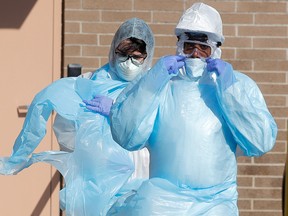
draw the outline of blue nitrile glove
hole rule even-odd
[[[106,96],[97,95],[91,100],[84,100],[82,101],[86,104],[86,108],[90,110],[94,111],[101,114],[101,115],[108,116],[109,116],[110,110],[113,103],[113,99],[110,98]]]
[[[164,64],[166,67],[169,74],[173,74],[177,75],[179,71],[180,68],[184,66],[184,62],[185,56],[175,55],[176,56],[172,55],[170,56],[166,56],[163,58]]]
[[[221,85],[224,90],[231,86],[232,84],[236,82],[236,78],[234,74],[232,65],[220,59],[216,59],[208,58],[206,59],[207,65],[207,71],[210,73],[216,73],[217,77],[217,81],[219,81]]]

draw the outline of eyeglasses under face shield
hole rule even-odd
[[[216,49],[221,44],[208,40],[208,39],[207,35],[200,33],[186,33],[182,35],[178,38],[177,46],[178,52],[178,53],[187,57],[193,57],[194,54],[198,57],[202,57],[207,58],[212,56]]]

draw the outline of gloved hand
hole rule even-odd
[[[185,56],[175,55],[176,56],[170,55],[172,56],[166,56],[163,58],[164,64],[166,67],[169,74],[173,74],[177,75],[179,71],[180,68],[184,66],[184,62]]]
[[[210,73],[216,73],[217,77],[217,79],[220,83],[224,90],[231,86],[232,84],[236,82],[236,78],[234,74],[232,65],[220,59],[216,59],[208,58],[206,59],[207,67],[207,71]]]
[[[86,108],[90,110],[94,111],[101,114],[101,115],[108,116],[109,116],[110,110],[113,103],[113,99],[110,98],[106,96],[97,95],[91,100],[84,100],[82,101],[86,104]]]

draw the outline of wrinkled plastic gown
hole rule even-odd
[[[66,215],[84,216],[101,215],[106,215],[106,213],[117,197],[134,187],[137,187],[138,181],[130,182],[124,186],[134,170],[134,165],[127,151],[122,148],[112,140],[108,119],[100,115],[87,110],[82,101],[84,99],[92,99],[95,94],[106,95],[114,99],[127,84],[124,82],[106,79],[107,74],[106,71],[101,79],[101,73],[98,79],[94,81],[83,78],[63,78],[53,83],[36,95],[29,108],[22,130],[14,144],[12,156],[1,158],[0,171],[1,175],[9,175],[16,174],[25,168],[36,162],[44,161],[56,167],[64,177],[65,181],[65,188],[60,192],[62,209],[66,209]],[[56,151],[50,151],[32,154],[45,135],[46,131],[46,123],[51,113],[53,109],[60,115],[70,121],[74,121],[77,128],[74,152]]]
[[[221,216],[225,215],[234,216],[238,215],[237,200],[237,148],[242,155],[249,156],[259,156],[272,149],[275,143],[277,132],[277,125],[268,110],[262,95],[254,81],[240,72],[234,71],[237,81],[227,89],[217,78],[216,83],[205,70],[202,75],[187,80],[176,77],[172,78],[168,73],[162,58],[140,81],[130,83],[118,97],[111,110],[111,130],[113,138],[127,150],[135,150],[147,147],[150,154],[150,179],[142,184],[136,193],[117,203],[111,208],[108,215],[133,215],[144,216],[148,215],[183,216]]]

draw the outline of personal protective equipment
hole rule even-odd
[[[232,84],[236,82],[236,78],[233,72],[233,68],[232,65],[220,59],[213,59],[209,58],[206,60],[207,64],[207,71],[210,73],[216,73],[217,77],[217,80],[219,84],[224,90],[231,86]]]
[[[110,65],[106,65],[94,74],[93,80],[82,78],[63,78],[53,83],[38,93],[33,100],[29,108],[27,116],[21,132],[15,142],[11,156],[0,158],[0,173],[3,175],[9,175],[16,174],[22,170],[37,162],[45,162],[51,164],[63,175],[65,182],[65,187],[61,190],[60,195],[61,208],[68,216],[77,215],[105,215],[109,208],[121,194],[129,188],[134,189],[138,187],[140,179],[135,182],[131,177],[134,170],[134,165],[132,160],[134,155],[123,149],[113,141],[111,136],[109,122],[104,116],[96,115],[92,112],[87,112],[85,105],[82,101],[97,94],[107,94],[108,97],[115,99],[118,94],[126,87],[127,82],[113,80],[106,75]],[[54,109],[67,122],[71,121],[75,125],[73,137],[75,141],[72,151],[68,152],[62,151],[49,151],[34,153],[33,152],[44,137],[46,133],[46,122]],[[61,134],[57,138],[67,137],[68,134]],[[149,157],[144,159],[146,164]]]
[[[55,81],[37,94],[34,98],[29,108],[23,127],[14,144],[13,151],[10,157],[0,157],[0,174],[5,175],[15,174],[37,162],[45,162],[53,165],[64,176],[65,186],[60,192],[60,207],[65,211],[65,215],[70,216],[80,215],[87,216],[106,215],[106,213],[116,200],[124,195],[129,191],[137,189],[140,183],[149,176],[146,169],[149,165],[149,155],[146,148],[141,152],[132,153],[125,150],[113,141],[110,130],[110,120],[102,115],[89,111],[83,101],[93,99],[96,95],[100,95],[115,99],[128,83],[119,79],[111,68],[110,64],[106,64],[92,74],[88,74],[90,78],[81,78],[87,76],[82,76],[75,78],[65,78]],[[141,29],[141,38],[148,44],[147,51],[148,55],[144,64],[148,67],[152,62],[152,56],[154,49],[154,37],[149,27],[141,20],[136,18],[126,21],[119,29],[111,49],[115,52],[115,42],[117,45],[122,38],[137,37],[137,29]],[[64,151],[49,151],[33,153],[46,134],[46,124],[53,111],[57,112],[55,124],[53,126],[58,141]],[[133,173],[134,169],[133,159],[140,168],[137,173]]]
[[[110,110],[113,103],[113,99],[109,98],[110,97],[100,95],[96,95],[92,100],[84,100],[82,101],[86,104],[86,108],[90,110],[94,111],[101,114],[105,116],[109,116]]]
[[[194,3],[190,8],[186,10],[180,19],[175,29],[175,33],[177,37],[185,32],[194,32],[203,33],[207,35],[209,40],[216,42],[221,42],[223,45],[224,39],[224,37],[222,31],[222,20],[220,15],[217,10],[203,3]]]
[[[187,57],[194,57],[195,50],[197,50],[202,57],[207,58],[211,56],[213,56],[214,53],[217,48],[217,43],[209,40],[207,36],[201,33],[199,34],[194,33],[191,35],[187,33],[183,34],[178,37],[177,48],[177,53],[178,53]]]
[[[238,216],[237,201],[237,161],[236,152],[239,147],[245,156],[261,156],[273,148],[277,135],[277,126],[266,105],[263,96],[254,81],[245,75],[236,71],[232,72],[238,80],[228,88],[222,88],[218,82],[214,82],[209,77],[209,73],[204,70],[201,77],[196,80],[187,80],[165,73],[166,67],[162,57],[143,77],[136,82],[131,82],[117,98],[110,111],[111,128],[113,139],[127,150],[134,151],[147,147],[150,154],[150,179],[143,182],[136,193],[132,194],[124,201],[119,200],[107,213],[113,212],[117,215],[209,215],[225,215]],[[203,82],[206,78],[209,82]]]
[[[195,81],[200,79],[207,64],[206,63],[206,62],[199,58],[186,58],[185,61],[185,66],[182,68],[180,70],[179,76],[187,80],[191,80]]]
[[[123,80],[127,81],[131,81],[137,77],[143,70],[143,68],[141,64],[139,65],[135,65],[137,64],[133,63],[132,58],[131,60],[130,58],[125,61],[124,62],[118,59],[116,61],[116,65],[115,67],[117,71],[117,75]]]
[[[57,138],[57,141],[59,145],[61,151],[69,152],[73,152],[75,147],[75,143],[76,141],[75,137],[77,133],[77,123],[74,121],[70,121],[63,117],[58,114],[56,114],[54,121],[53,127],[54,133]]]
[[[127,61],[127,60],[131,59],[131,61],[134,65],[139,66],[143,64],[146,57],[147,56],[139,55],[128,55],[118,52],[115,53],[118,55],[117,58],[118,61],[123,62]]]
[[[180,42],[184,43],[183,44],[182,47],[183,45],[183,50],[184,50],[189,53],[193,53],[191,52],[196,48],[203,52],[208,52],[206,51],[210,49],[212,50],[211,52],[213,53],[213,49],[214,49],[217,47],[212,45],[214,44],[210,44],[207,42],[202,42],[191,40],[185,40]]]
[[[132,37],[137,38],[143,40],[146,44],[147,57],[146,57],[144,62],[141,67],[144,72],[145,72],[151,67],[154,53],[154,39],[153,34],[150,28],[143,20],[137,18],[133,18],[123,23],[120,27],[116,32],[115,35],[111,44],[111,48],[109,54],[109,63],[111,71],[117,76],[122,79],[126,76],[121,75],[122,71],[118,71],[116,67],[117,65],[117,60],[118,56],[115,52],[116,49],[120,43],[122,41],[128,38]]]
[[[169,74],[172,74],[177,75],[179,71],[179,69],[183,67],[184,65],[184,61],[185,57],[183,56],[167,56],[163,58],[163,61]]]
[[[220,14],[213,8],[203,3],[195,3],[188,9],[184,13],[180,19],[175,29],[176,36],[180,37],[186,33],[186,32],[191,33],[203,33],[208,36],[208,40],[217,44],[223,44],[224,40],[224,37],[222,33],[222,20]],[[217,48],[213,50],[211,57],[216,58],[221,58],[221,50],[218,46]],[[178,49],[176,54],[180,54]],[[179,45],[181,51],[181,42]]]
[[[63,176],[65,180],[65,187],[60,193],[61,209],[66,210],[66,215],[99,215],[106,211],[110,202],[113,202],[113,198],[127,182],[133,171],[134,167],[131,156],[120,147],[112,140],[109,123],[105,117],[86,111],[85,105],[82,101],[83,99],[92,98],[95,93],[107,94],[106,89],[115,89],[109,93],[109,97],[115,98],[127,84],[122,82],[106,79],[103,80],[103,76],[107,76],[107,72],[103,69],[97,73],[98,79],[94,81],[82,78],[63,78],[53,83],[38,93],[33,100],[29,108],[28,113],[23,128],[14,145],[12,156],[5,158],[1,158],[0,173],[7,175],[16,174],[34,163],[42,161],[51,164],[56,167]],[[75,144],[75,148],[73,152],[56,151],[49,151],[31,154],[45,136],[46,132],[46,123],[54,109],[59,115],[67,120],[75,122],[76,128],[76,134],[74,134]]]

